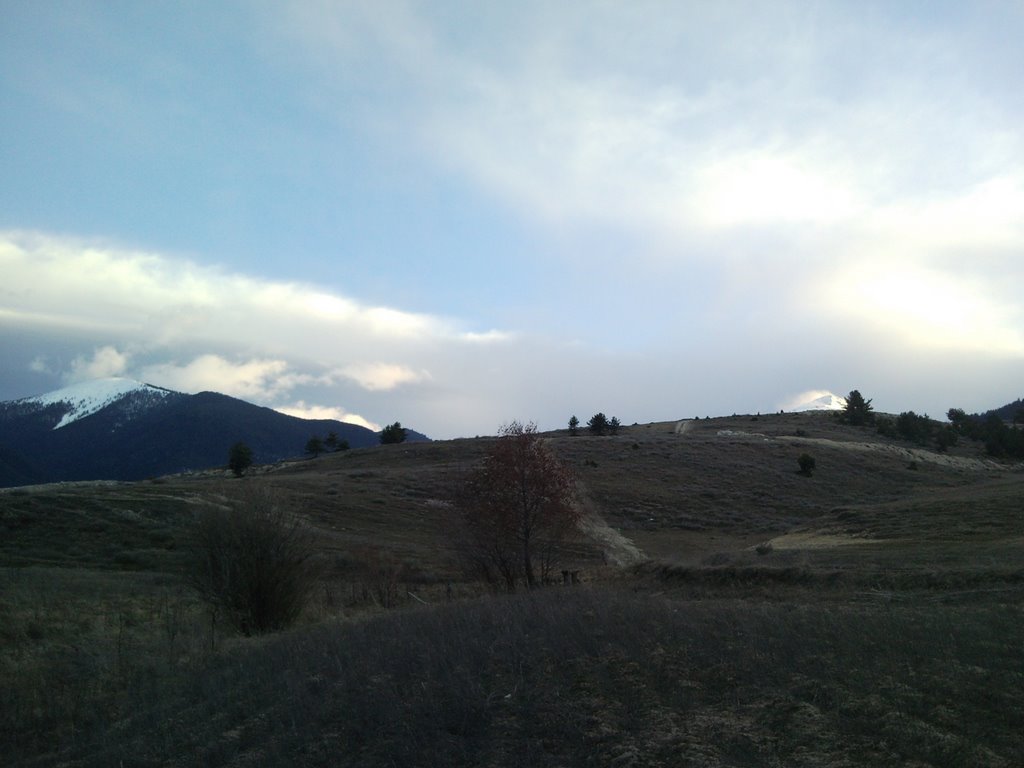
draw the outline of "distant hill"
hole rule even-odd
[[[306,442],[313,435],[324,437],[331,431],[355,449],[379,444],[379,434],[364,427],[338,421],[301,419],[211,391],[190,395],[120,378],[86,382],[40,396],[0,403],[0,487],[75,480],[133,480],[225,465],[231,444],[242,440],[252,449],[256,463],[266,463],[303,455]],[[428,439],[410,430],[409,440]]]
[[[995,414],[1005,421],[1009,422],[1013,422],[1014,418],[1018,412],[1024,411],[1024,399],[1018,399],[1003,406],[989,411],[980,415],[984,417],[991,414]]]

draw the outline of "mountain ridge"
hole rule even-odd
[[[252,449],[255,463],[269,463],[303,455],[307,439],[333,432],[353,449],[379,445],[379,434],[359,425],[328,419],[302,419],[216,392],[182,393],[131,380],[113,378],[85,382],[44,394],[0,403],[0,487],[80,480],[134,480],[224,466],[231,444],[242,441]],[[425,436],[410,429],[410,440],[427,440]]]

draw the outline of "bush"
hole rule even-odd
[[[800,474],[810,477],[813,473],[816,467],[816,462],[814,458],[806,453],[802,453],[798,459],[798,463],[800,468]]]
[[[243,442],[239,441],[232,446],[229,452],[229,467],[236,477],[240,477],[244,474],[245,470],[253,464],[253,451]]]
[[[285,628],[297,619],[305,605],[315,583],[313,538],[302,522],[284,508],[280,501],[264,489],[249,489],[228,506],[207,509],[199,513],[193,525],[190,547],[191,562],[185,579],[213,610],[221,614],[237,629],[246,635],[260,634]]]

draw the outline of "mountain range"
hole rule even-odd
[[[75,384],[47,394],[0,403],[0,487],[78,480],[132,480],[224,466],[231,445],[241,440],[252,449],[255,463],[267,463],[302,455],[310,436],[326,437],[331,431],[355,449],[379,444],[379,434],[364,427],[334,420],[306,420],[214,392],[186,394],[123,378],[109,378]],[[408,440],[427,440],[425,436],[409,429]]]

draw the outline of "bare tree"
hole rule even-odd
[[[487,452],[484,461],[463,480],[456,494],[455,505],[460,525],[460,550],[468,568],[491,583],[500,582],[511,592],[520,581],[530,589],[543,582],[553,569],[565,537],[574,530],[579,520],[579,507],[575,502],[574,477],[544,443],[533,424],[524,425],[514,422],[500,430],[499,437]]]

